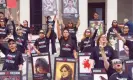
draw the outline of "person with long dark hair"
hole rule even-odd
[[[98,27],[99,26],[97,26],[95,31],[93,35],[90,29],[86,29],[83,35],[83,40],[82,38],[80,48],[81,52],[92,52],[94,47],[95,47],[95,38],[97,33]]]
[[[60,26],[59,21],[57,21],[57,34],[58,34],[59,43],[60,43],[60,54],[59,57],[66,57],[66,58],[76,58],[77,59],[76,46],[75,46],[76,45],[72,38],[72,40],[69,33],[69,30],[65,28],[62,30],[62,32],[61,31],[59,26]],[[62,33],[62,34],[61,34]]]
[[[21,26],[23,30],[23,34],[27,42],[29,40],[28,37],[29,35],[31,38],[30,28],[27,26],[29,25],[27,20],[24,20],[22,25],[20,22],[19,17],[19,10],[17,13],[17,19],[18,25],[20,25]]]
[[[56,53],[56,48],[55,44],[57,36],[54,30],[55,28],[56,16],[55,14],[53,21],[52,18],[49,16],[47,16],[46,18],[47,30],[48,33],[49,29],[49,25],[52,25],[51,33],[49,38],[51,41],[52,54]]]
[[[72,75],[72,69],[69,65],[65,64],[63,65],[62,65],[60,69],[61,75],[61,76],[60,80],[73,80],[72,77],[73,73]]]
[[[105,34],[101,34],[97,40],[97,45],[94,49],[93,54],[92,52],[91,58],[94,59],[95,63],[95,66],[93,67],[98,68],[104,68],[104,65],[101,53],[100,48],[100,47],[104,47],[103,48],[107,57],[107,59],[110,63],[111,61],[112,60],[118,58],[118,54],[116,53],[115,52],[112,47],[108,45],[108,43],[107,38]]]
[[[49,72],[50,68],[49,70],[49,65],[47,61],[46,62],[45,58],[38,58],[35,63],[35,69],[36,73],[40,74],[44,74]]]
[[[23,33],[23,31],[22,26],[21,28],[19,24],[16,28],[14,21],[13,22],[13,18],[14,17],[10,16],[12,25],[13,25],[13,36],[17,44],[17,49],[22,53],[27,53],[27,49],[28,51],[27,46],[27,42],[25,41],[27,41]]]
[[[78,28],[80,25],[80,16],[79,19],[76,25],[74,25],[73,21],[69,21],[67,25],[64,24],[63,21],[61,22],[63,29],[67,29],[69,31],[71,39],[75,42],[76,48],[77,51],[77,39],[76,34],[78,30]]]

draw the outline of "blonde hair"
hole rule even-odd
[[[88,37],[92,37],[92,32],[90,28],[89,28],[85,30],[83,36],[81,40],[84,40],[86,37],[86,31],[89,30],[90,30],[90,36]]]

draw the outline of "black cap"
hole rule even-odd
[[[17,42],[13,39],[9,39],[8,42],[8,43],[13,42]]]

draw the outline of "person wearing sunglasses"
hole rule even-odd
[[[90,29],[86,29],[83,36],[83,39],[81,40],[80,49],[81,52],[92,52],[92,51],[95,46],[95,38],[98,30],[98,26],[96,26],[96,29],[93,35]]]
[[[4,63],[2,71],[3,70],[8,70],[6,71],[11,70],[9,71],[14,70],[22,70],[22,65],[24,61],[23,60],[22,53],[17,49],[17,45],[15,40],[11,39],[9,39],[8,42],[8,49],[3,46],[2,45],[0,42],[0,49],[5,56],[5,60]]]
[[[27,42],[29,40],[28,37],[32,38],[32,35],[30,31],[30,27],[28,27],[28,21],[26,20],[23,21],[23,24],[21,24],[19,19],[20,15],[19,17],[19,10],[17,13],[17,21],[18,25],[20,25],[21,26],[23,30],[23,34]]]
[[[49,51],[49,39],[51,32],[52,27],[53,26],[49,25],[49,30],[47,34],[46,31],[42,30],[40,30],[39,34],[39,38],[37,39],[36,40],[34,44],[34,48],[38,55],[39,54],[44,53],[48,53]]]
[[[13,36],[15,40],[17,45],[17,49],[22,53],[27,53],[28,50],[27,45],[27,41],[23,33],[23,29],[20,25],[16,26],[15,25],[14,20],[13,22],[13,17],[10,15],[11,22],[13,26]]]
[[[109,78],[109,80],[132,80],[132,77],[127,73],[123,70],[123,64],[121,60],[119,59],[115,59],[113,60],[112,61],[112,66],[113,68],[116,72],[112,74]]]

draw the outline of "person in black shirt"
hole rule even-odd
[[[0,40],[3,40],[9,37],[10,33],[10,32],[9,28],[5,25],[5,22],[3,18],[0,18]]]
[[[3,70],[22,70],[22,65],[24,61],[23,60],[22,53],[17,49],[17,45],[15,41],[16,40],[10,39],[8,41],[8,45],[9,49],[6,48],[0,44],[0,49],[5,56],[5,61],[3,66]]]
[[[35,41],[35,43],[34,43],[34,48],[37,53],[37,54],[41,54],[41,53],[49,52],[49,38],[51,33],[52,26],[51,25],[49,25],[49,30],[48,33],[46,34],[46,32],[44,32],[44,30],[40,30],[40,32],[39,32],[39,38]],[[46,35],[45,34],[46,34]]]
[[[91,56],[92,60],[93,58],[95,62],[95,64],[94,68],[104,68],[104,64],[100,49],[100,47],[101,45],[104,49],[106,55],[109,62],[110,64],[111,62],[111,60],[118,58],[118,54],[116,53],[115,52],[112,47],[108,45],[107,38],[105,34],[101,34],[98,39],[97,42],[97,46],[95,47]]]
[[[27,42],[29,40],[28,37],[29,35],[30,37],[31,39],[31,35],[32,36],[30,32],[30,28],[28,26],[28,21],[26,20],[23,21],[23,24],[20,24],[19,17],[19,10],[17,13],[17,19],[18,25],[20,25],[21,26],[23,30],[23,34]]]
[[[113,33],[113,29],[117,30],[117,32],[121,34],[122,32],[118,25],[118,22],[115,20],[112,21],[112,26],[108,31],[107,35],[107,39],[109,42],[110,43],[109,39],[113,37],[115,38],[116,37],[114,31]]]
[[[118,38],[119,39],[123,41],[124,42],[124,46],[125,44],[129,49],[129,59],[133,59],[133,41],[127,40],[123,37],[114,29],[113,31],[116,35]]]
[[[77,49],[77,39],[76,34],[78,30],[78,28],[80,25],[80,17],[75,27],[74,24],[72,21],[69,21],[67,25],[64,24],[62,20],[62,23],[61,21],[63,28],[69,29],[68,30],[72,39],[75,43],[76,47],[76,51]]]
[[[11,15],[10,17],[12,21],[11,22],[13,26],[13,36],[17,44],[17,49],[22,53],[27,53],[27,49],[28,51],[27,47],[27,43],[25,38],[23,34],[23,30],[22,27],[18,26],[16,28],[13,20],[13,17]]]
[[[80,48],[81,52],[92,52],[92,51],[95,46],[95,38],[97,33],[98,27],[96,27],[96,29],[93,35],[92,34],[90,29],[87,29],[85,30],[83,40],[82,38],[81,43]]]
[[[51,33],[49,38],[51,41],[52,53],[52,54],[56,53],[56,49],[55,42],[57,37],[55,31],[54,30],[56,18],[56,16],[55,14],[53,21],[52,18],[49,16],[47,16],[46,21],[47,27],[49,27],[49,25],[52,25]],[[47,29],[47,33],[48,31],[50,29]]]
[[[118,59],[116,59],[112,60],[112,62],[113,68],[117,71],[109,77],[109,80],[132,80],[131,76],[124,71],[123,68],[122,61]]]
[[[0,18],[3,18],[5,22],[5,26],[6,25],[9,19],[8,18],[7,16],[6,18],[3,12],[0,12]],[[7,14],[8,14],[8,17],[10,15],[9,10]]]
[[[57,32],[60,45],[60,53],[59,57],[72,58],[73,58],[77,59],[76,46],[75,47],[76,44],[75,43],[71,38],[69,34],[69,31],[66,29],[63,30],[62,35],[61,37],[61,31],[59,25],[60,27],[59,21],[57,21]]]

